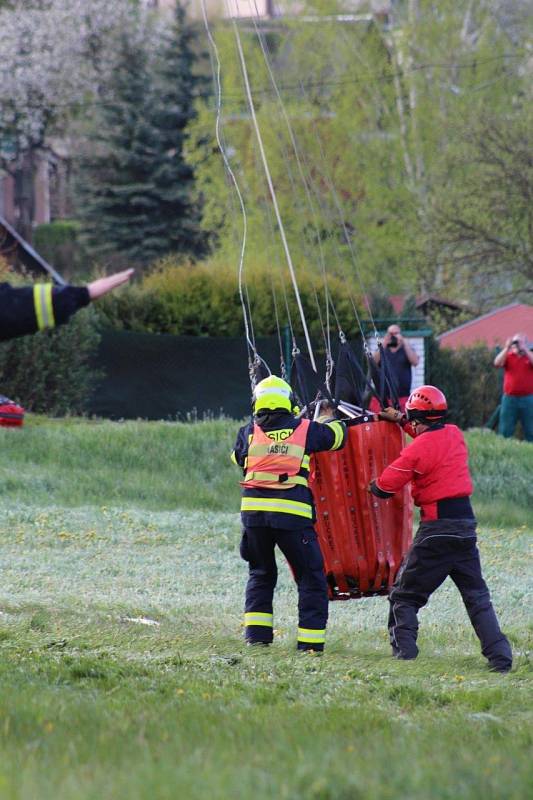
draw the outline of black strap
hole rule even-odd
[[[365,386],[372,391],[372,387],[351,345],[346,341],[340,343],[337,361],[337,368],[335,376],[335,399],[337,403],[341,400],[362,407],[364,403]]]
[[[324,398],[333,403],[333,399],[324,381],[321,380],[313,369],[310,360],[301,353],[297,353],[294,357],[291,373],[291,384],[295,395],[299,403],[304,406],[308,406],[316,400]]]
[[[391,373],[390,366],[387,362],[385,350],[380,342],[378,348],[380,355],[380,361],[379,366],[372,357],[368,358],[370,372],[375,388],[374,393],[380,403],[382,408],[392,403],[395,408],[399,408],[399,403],[394,379]]]
[[[393,372],[391,364],[388,358],[387,352],[380,342],[379,346],[381,354],[380,362],[380,366],[382,366],[385,376],[385,381],[388,387],[387,401],[390,398],[394,407],[398,409],[399,407],[399,403],[398,382]]]

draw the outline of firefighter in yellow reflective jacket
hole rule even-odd
[[[77,311],[86,306],[93,300],[106,294],[129,280],[134,270],[129,269],[111,276],[98,279],[82,287],[67,286],[59,287],[46,283],[25,287],[13,287],[8,283],[0,283],[0,341],[2,341],[48,329],[64,323]]]
[[[295,418],[292,388],[280,377],[270,376],[257,384],[253,397],[254,420],[240,429],[232,456],[233,461],[243,469],[241,513],[243,528],[241,555],[249,564],[249,577],[246,589],[245,614],[245,637],[249,644],[270,644],[273,639],[273,595],[277,580],[277,569],[274,551],[276,544],[286,557],[298,586],[299,606],[298,649],[322,651],[324,647],[328,608],[327,587],[322,556],[314,529],[315,513],[312,495],[308,485],[310,455],[315,452],[340,449],[344,444],[347,433],[344,424],[337,420],[321,423]]]

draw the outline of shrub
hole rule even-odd
[[[14,286],[20,286],[27,285],[32,279],[27,277],[22,269],[16,269],[0,254],[0,283],[8,283]]]
[[[430,339],[428,347],[428,367],[426,373],[426,381],[441,388],[446,395],[451,412],[451,420],[462,428],[479,427],[485,425],[500,401],[501,389],[501,380],[498,369],[493,368],[494,352],[485,345],[481,344],[472,347],[455,350],[440,348],[436,340]]]
[[[93,387],[100,374],[90,363],[95,354],[100,337],[97,331],[95,315],[91,308],[80,312],[68,324],[57,329],[13,340],[0,345],[0,392],[19,402],[28,410],[58,416],[83,413]]]
[[[80,224],[74,220],[57,220],[53,222],[37,226],[34,233],[34,244],[35,248],[45,260],[49,262],[59,273],[70,279],[78,275],[88,268],[87,256],[79,240]]]
[[[104,299],[99,308],[106,323],[114,328],[179,335],[224,336],[240,336],[244,326],[236,272],[233,267],[216,263],[197,265],[179,262],[174,257],[161,260],[152,272],[143,278],[141,282],[122,292]],[[291,319],[296,333],[301,335],[302,329],[295,297],[289,277],[285,275],[282,280],[278,270],[256,269],[247,273],[247,287],[250,300],[255,335],[272,335],[277,332],[273,293],[274,289],[281,326],[287,323],[284,295],[285,288]],[[308,270],[299,274],[298,280],[302,303],[311,334],[316,340],[322,337],[317,298],[322,316],[325,316],[324,288],[321,276]],[[345,283],[335,277],[328,277],[328,288],[342,328],[349,337],[357,333],[357,325],[351,301]],[[332,330],[336,327],[332,314]]]

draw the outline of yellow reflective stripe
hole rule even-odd
[[[53,309],[52,294],[53,289],[52,284],[35,284],[33,288],[34,307],[35,311],[38,329],[40,331],[49,328],[53,328],[55,324]]]
[[[40,331],[44,329],[44,323],[42,313],[41,293],[42,285],[35,284],[33,288],[34,307],[37,323],[38,330]]]
[[[250,457],[255,457],[271,455],[294,456],[303,459],[305,448],[299,445],[291,444],[286,444],[282,442],[273,442],[270,444],[252,444],[247,455]]]
[[[308,481],[306,477],[300,476],[289,476],[286,481],[282,482],[279,481],[279,475],[277,474],[265,472],[248,472],[244,478],[244,482],[253,481],[266,481],[274,483],[276,486],[272,488],[287,488],[288,485],[295,484],[308,487]]]
[[[249,612],[244,613],[245,626],[252,626],[250,625],[269,627],[273,627],[273,613]]]
[[[235,450],[233,450],[231,454],[230,458],[233,463],[238,466]]]
[[[302,460],[302,464],[301,466],[306,469],[309,470],[310,466],[310,455],[304,455],[303,459]]]
[[[334,442],[330,450],[334,450],[338,449],[341,445],[343,441],[344,435],[344,429],[341,423],[334,421],[326,424],[331,429],[335,436]]]
[[[291,429],[280,429],[273,431],[268,431],[264,432],[267,437],[273,441],[278,442],[282,442],[289,438],[294,433],[294,429],[290,428]]]
[[[326,629],[318,630],[310,629],[298,628],[298,642],[320,644],[326,643],[325,642]]]
[[[287,513],[311,519],[313,516],[312,507],[310,504],[279,498],[242,497],[241,511],[246,512],[259,511]]]
[[[53,300],[52,296],[53,288],[51,284],[46,285],[45,298],[45,302],[47,311],[47,315],[49,322],[49,327],[55,327],[55,320],[53,306]]]

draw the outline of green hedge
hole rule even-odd
[[[160,262],[152,272],[130,288],[104,299],[99,306],[99,312],[110,327],[130,331],[202,336],[240,336],[243,332],[243,319],[235,265],[217,263],[197,265],[180,263],[169,257]],[[247,287],[251,305],[254,331],[257,336],[275,335],[277,331],[273,292],[274,288],[281,326],[287,323],[284,295],[285,290],[295,332],[300,335],[302,331],[295,297],[289,277],[283,276],[283,286],[279,270],[253,269],[247,277]],[[321,314],[325,317],[324,286],[320,275],[302,270],[298,277],[303,307],[312,336],[318,340],[322,339],[317,297]],[[332,277],[328,279],[328,288],[340,322],[347,335],[355,334],[357,324],[346,284],[337,278]]]
[[[464,429],[484,426],[500,402],[501,392],[501,380],[500,371],[493,367],[494,351],[481,344],[473,347],[454,350],[447,348],[440,348],[436,340],[430,338],[428,346],[428,363],[426,371],[426,382],[438,386],[446,394],[451,412],[451,420]]]
[[[92,364],[100,338],[96,325],[96,317],[91,308],[80,312],[66,325],[55,330],[13,340],[0,345],[0,392],[19,402],[28,410],[58,416],[83,413],[86,409],[93,387],[101,374]]]

